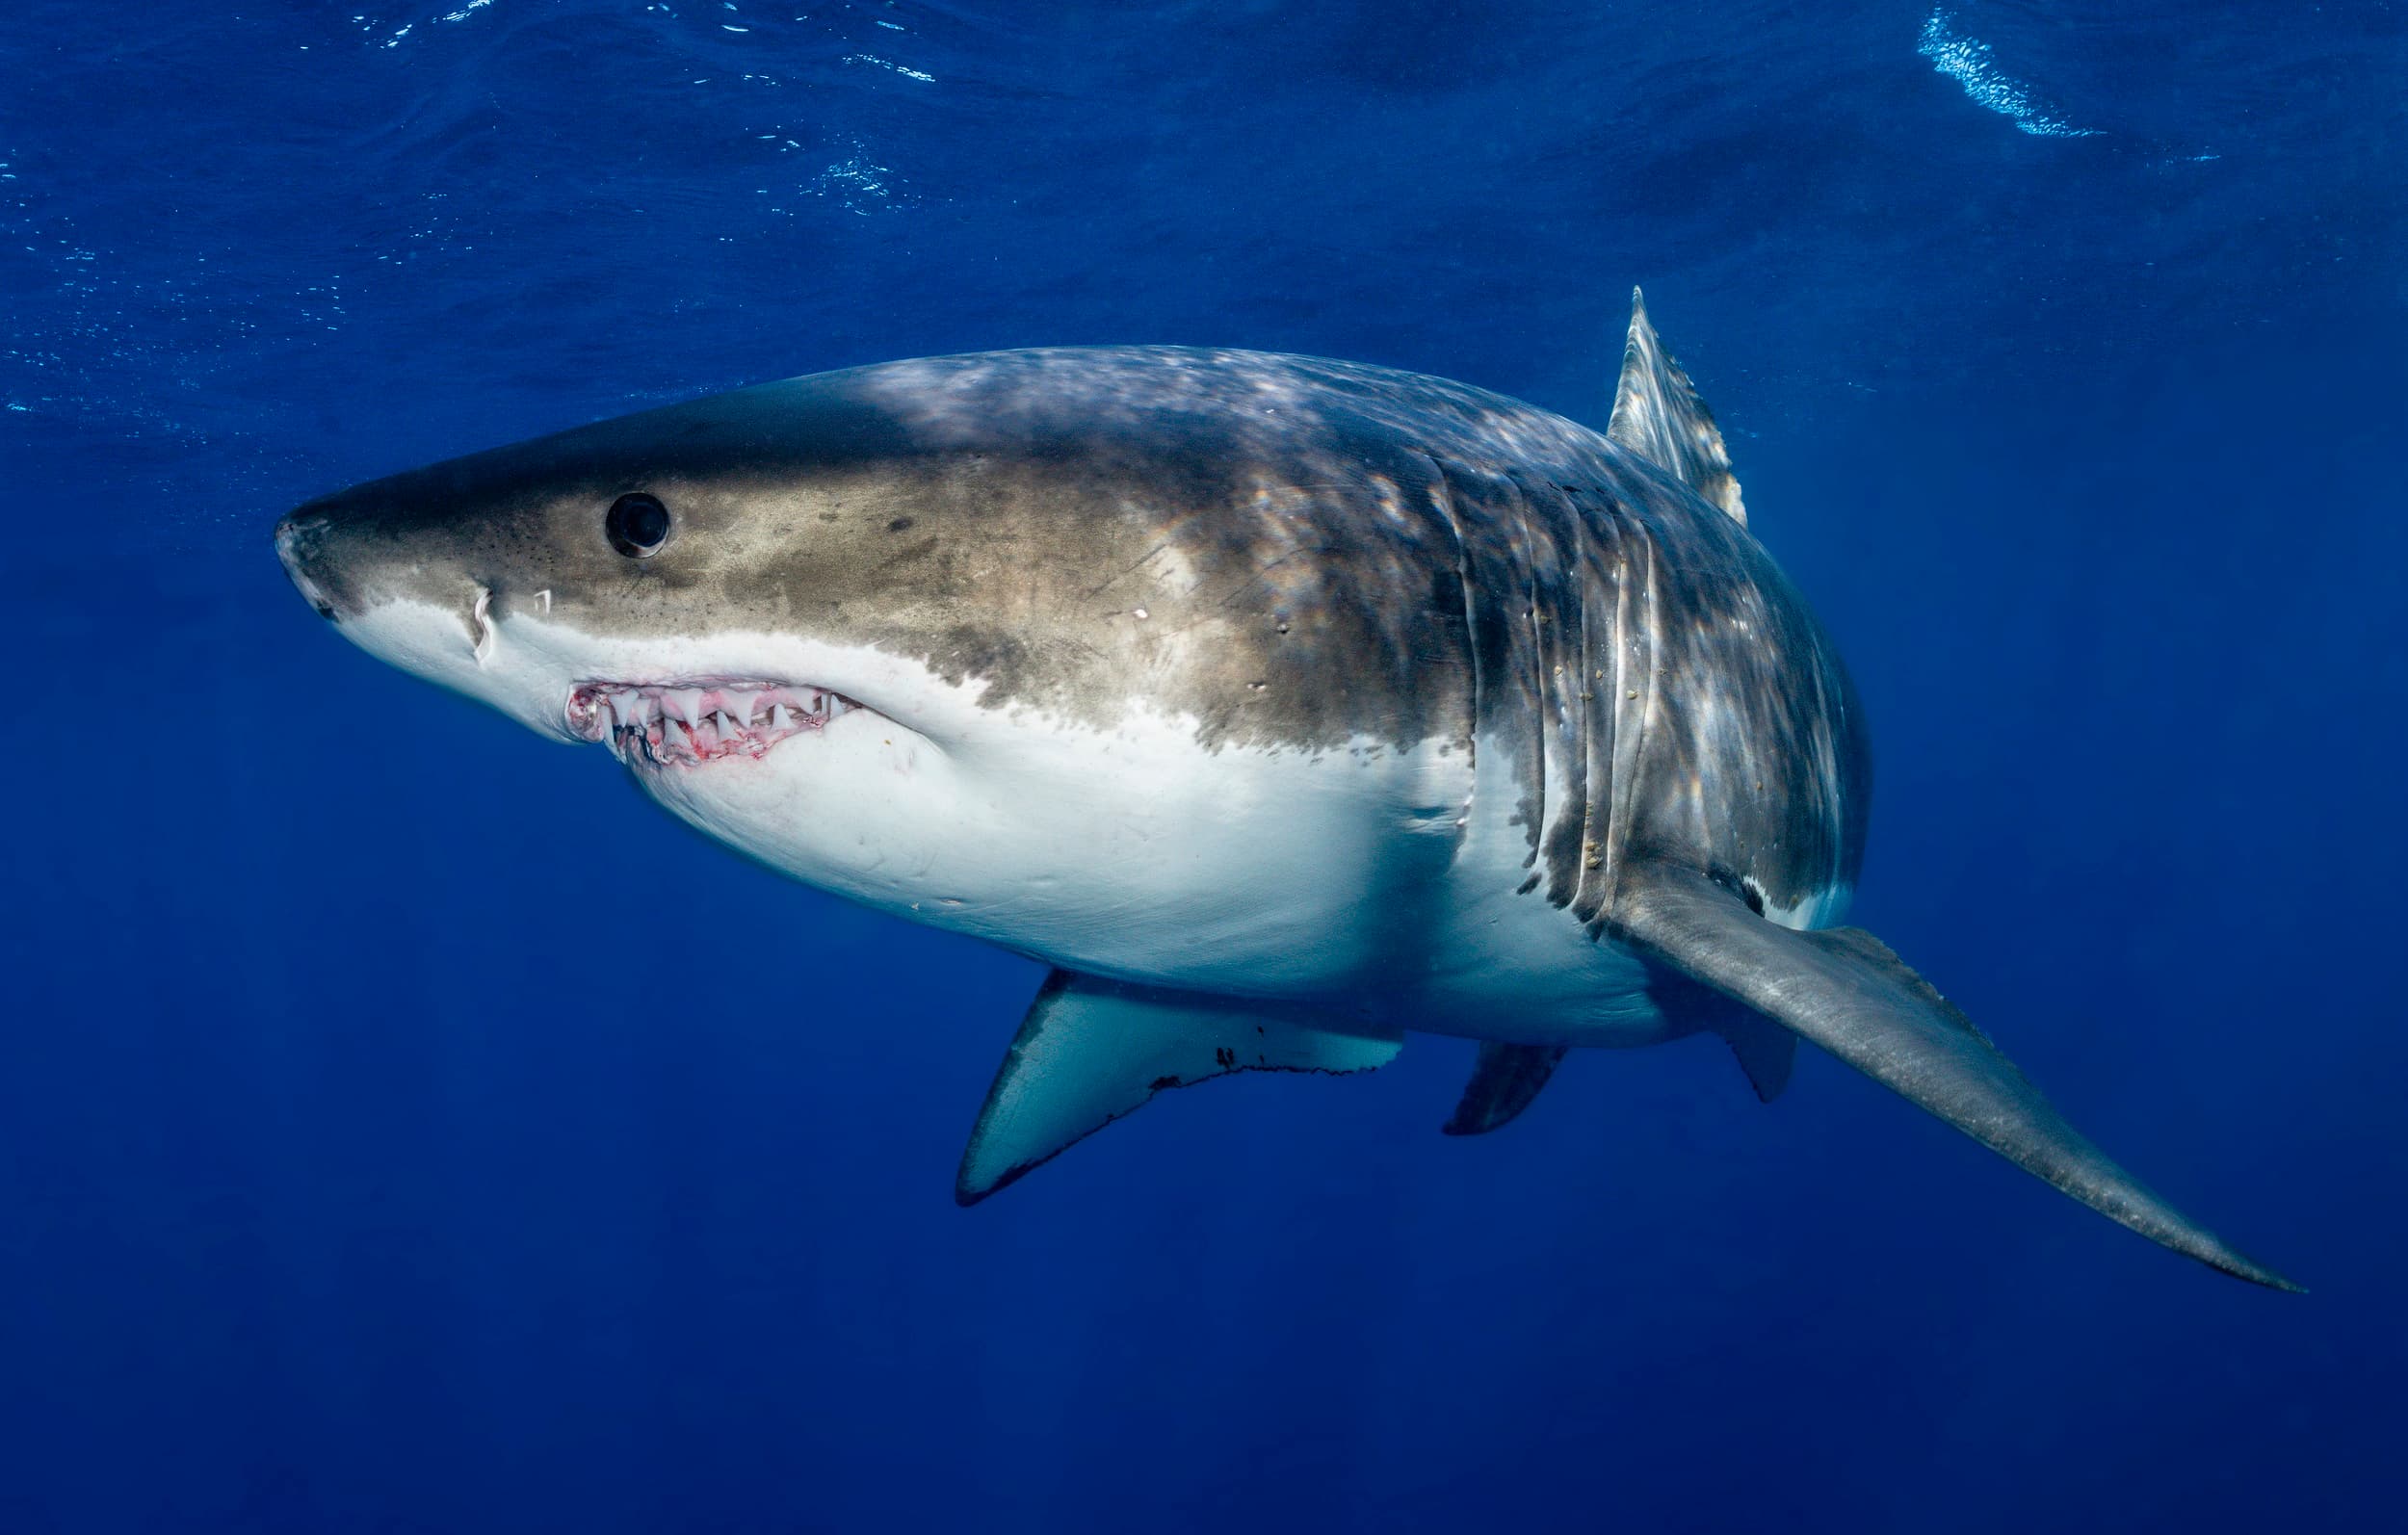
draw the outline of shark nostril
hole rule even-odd
[[[324,516],[294,514],[280,520],[274,534],[277,555],[291,582],[321,617],[336,622],[339,613],[327,595],[312,578],[307,567],[320,549],[328,524]]]
[[[288,514],[278,521],[275,531],[275,539],[280,552],[294,552],[305,557],[317,544],[331,525],[327,515],[310,511],[305,508]]]
[[[289,515],[279,521],[275,531],[275,542],[278,558],[289,573],[298,577],[300,560],[302,556],[305,525],[294,516]]]

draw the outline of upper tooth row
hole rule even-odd
[[[762,691],[719,689],[721,707],[709,712],[703,708],[706,689],[663,689],[655,693],[615,690],[607,694],[615,729],[647,727],[656,715],[693,726],[716,715],[726,722],[722,728],[750,728],[761,715]],[[834,694],[812,689],[781,689],[770,700],[767,720],[772,729],[783,728],[796,716],[830,716],[851,707]]]

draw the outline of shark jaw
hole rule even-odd
[[[763,681],[694,680],[650,684],[606,681],[584,682],[570,691],[563,715],[569,733],[581,741],[606,742],[622,764],[686,771],[713,762],[760,759],[784,741],[822,731],[834,720],[864,706],[830,689]]]

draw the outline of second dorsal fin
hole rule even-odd
[[[1724,442],[1712,414],[1675,360],[1664,351],[1647,315],[1640,291],[1635,288],[1624,358],[1608,432],[1609,439],[1667,472],[1744,527],[1748,519]]]

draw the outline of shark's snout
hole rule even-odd
[[[338,497],[310,502],[278,522],[275,537],[277,555],[295,587],[318,614],[340,627],[347,639],[393,665],[484,700],[547,735],[563,736],[562,707],[570,681],[538,664],[498,665],[501,619],[495,587],[473,575],[439,525],[410,526],[384,498]]]
[[[289,514],[277,523],[275,538],[277,555],[287,574],[301,595],[323,618],[339,622],[339,613],[325,585],[313,577],[312,564],[322,551],[329,522],[324,516],[302,510]]]

